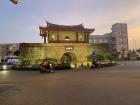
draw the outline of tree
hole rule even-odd
[[[104,55],[98,54],[97,55],[95,59],[98,61],[103,61],[104,59]]]
[[[104,56],[105,58],[104,59],[112,61],[113,59],[113,57],[111,53],[105,53]]]
[[[90,61],[96,60],[99,61],[108,60],[112,61],[113,59],[112,55],[110,54],[112,53],[104,52],[102,53],[100,53],[95,56],[89,55],[88,57],[87,55],[87,60]]]
[[[92,56],[92,55],[87,56],[87,60],[90,61],[96,60],[99,61],[105,60],[104,59],[103,55],[97,54],[96,56]]]
[[[137,52],[140,53],[140,49],[137,49]]]
[[[19,56],[19,50],[16,50],[13,54],[13,55],[18,56]]]

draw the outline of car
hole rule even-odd
[[[13,69],[14,65],[2,62],[0,62],[0,70],[9,70]]]
[[[9,64],[19,64],[19,57],[17,56],[8,56],[10,57],[5,57],[5,61],[3,61]]]

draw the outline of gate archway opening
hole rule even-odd
[[[70,65],[71,63],[75,64],[77,61],[77,59],[74,53],[68,52],[67,52],[63,54],[61,58],[61,63],[68,64]]]

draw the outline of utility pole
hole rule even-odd
[[[136,41],[136,39],[134,39],[135,48],[135,52],[137,50]]]

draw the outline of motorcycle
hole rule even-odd
[[[101,68],[101,63],[99,62],[92,62],[92,64],[90,68],[92,69],[93,68],[98,69],[96,68]]]
[[[51,63],[47,65],[40,65],[40,73],[54,73],[54,69]]]

